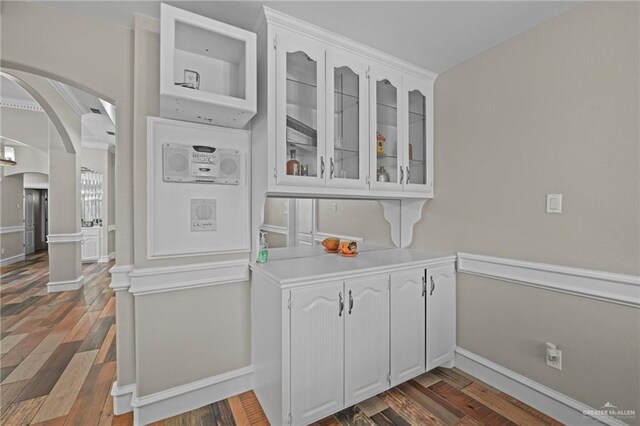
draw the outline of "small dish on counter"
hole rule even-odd
[[[357,242],[355,241],[341,241],[340,243],[340,247],[339,254],[346,257],[352,257],[357,255]]]

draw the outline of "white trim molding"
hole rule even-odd
[[[51,293],[64,291],[68,291],[77,290],[83,287],[84,282],[84,278],[82,275],[77,278],[73,280],[63,281],[49,281],[47,285],[48,292]]]
[[[108,263],[111,259],[109,255],[104,255],[100,257],[97,262],[100,263]]]
[[[640,276],[629,275],[560,266],[464,253],[458,253],[458,272],[481,276],[544,289],[635,307],[640,307]]]
[[[116,228],[116,225],[114,224],[110,225],[107,226],[107,231],[110,232],[115,232]]]
[[[596,425],[604,424],[614,426],[624,426],[623,422],[608,416],[600,416],[596,418],[583,414],[598,412],[592,408],[566,395],[556,391],[504,367],[460,347],[456,347],[455,354],[455,366],[461,370],[514,397],[523,402],[565,424]]]
[[[0,259],[0,266],[4,266],[19,262],[24,260],[25,259],[25,255],[26,254],[22,253],[20,254],[2,259]]]
[[[65,234],[47,234],[47,244],[57,244],[74,243],[81,242],[83,237],[82,231],[77,233]]]
[[[133,411],[133,406],[132,408],[131,403],[135,395],[136,387],[135,383],[127,385],[122,386],[118,386],[117,381],[114,381],[111,391],[111,395],[113,399],[113,412],[115,415],[119,415]]]
[[[134,410],[134,425],[142,425],[177,415],[227,398],[252,389],[253,369],[251,365],[242,368],[169,389],[145,396],[139,397],[134,393],[131,404]]]
[[[4,97],[0,97],[0,107],[27,110],[40,112],[44,112],[41,106],[34,100],[30,100],[14,98],[6,97],[2,96]]]
[[[131,284],[129,291],[136,296],[214,285],[245,281],[249,280],[248,258],[239,260],[221,261],[208,263],[176,266],[135,269],[129,274]]]
[[[129,275],[133,269],[133,265],[116,265],[109,270],[111,277],[111,282],[109,286],[112,289],[117,292],[120,291],[128,291],[130,284],[130,280]]]
[[[0,230],[0,235],[9,234],[13,233],[24,232],[25,227],[23,226],[25,225],[19,225],[17,226],[13,226],[1,227]]]

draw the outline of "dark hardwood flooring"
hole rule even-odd
[[[46,288],[48,277],[48,258],[46,253],[36,253],[22,262],[0,268],[0,382],[0,424],[5,425],[72,425],[83,426],[132,425],[132,414],[113,416],[110,389],[115,377],[115,298],[108,286],[110,279],[108,272],[112,264],[90,264],[83,267],[85,287],[77,291],[48,294]],[[560,425],[556,421],[520,401],[487,385],[457,369],[439,368],[317,422],[315,426],[371,425]],[[250,391],[153,424],[157,426],[200,425],[269,425],[254,392]]]

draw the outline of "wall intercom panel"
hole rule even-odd
[[[163,181],[168,182],[193,183],[228,184],[238,185],[240,178],[240,151],[231,149],[224,149],[210,146],[198,145],[185,145],[166,142],[163,146]]]
[[[147,118],[147,251],[149,259],[161,259],[177,256],[182,256],[236,253],[250,252],[250,184],[251,180],[250,131],[151,117]]]

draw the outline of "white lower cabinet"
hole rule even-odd
[[[96,227],[92,228],[82,228],[81,255],[82,262],[95,262],[99,260],[101,256],[101,252],[100,248],[101,244],[101,235],[102,227]]]
[[[341,282],[304,289],[291,290],[291,413],[294,424],[305,424],[341,409],[344,403],[343,373],[344,353],[344,287]]]
[[[426,325],[428,332],[426,336],[427,357],[426,362],[427,371],[453,361],[456,339],[456,315],[455,311],[456,301],[456,281],[455,268],[452,264],[433,267],[427,269],[427,292],[426,315]]]
[[[354,276],[340,280],[292,285],[274,281],[274,277],[252,273],[252,344],[254,375],[254,390],[271,423],[281,425],[306,425],[360,402],[391,387],[411,379],[437,366],[448,364],[452,360],[455,343],[455,268],[451,261],[442,266],[402,269],[376,275]]]
[[[383,391],[388,387],[389,359],[389,284],[388,275],[349,280],[345,282],[346,307],[345,305],[345,371],[344,375],[345,393],[345,406],[350,406],[367,398]]]
[[[375,276],[291,291],[291,412],[293,424],[306,424],[361,401],[382,391],[388,387],[389,356],[389,276]]]
[[[394,386],[418,375],[425,371],[425,311],[424,282],[425,268],[396,272],[391,274],[391,384]]]

